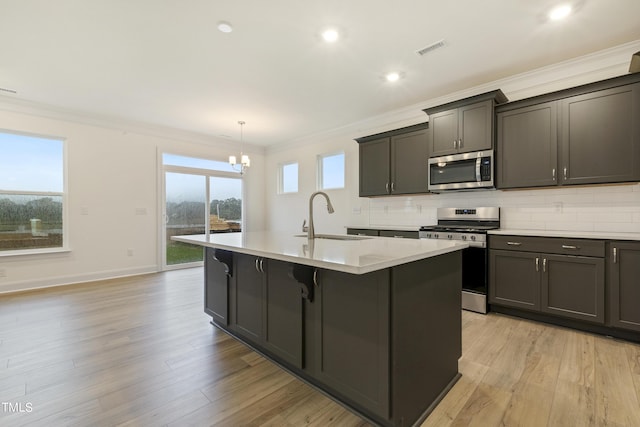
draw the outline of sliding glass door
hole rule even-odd
[[[163,161],[164,204],[162,237],[163,269],[181,268],[201,265],[204,259],[202,247],[174,241],[170,238],[174,236],[214,233],[225,233],[240,232],[242,228],[242,176],[228,170],[228,164],[223,162],[164,154]]]

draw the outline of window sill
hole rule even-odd
[[[55,248],[29,249],[17,250],[12,250],[0,251],[0,258],[20,256],[38,255],[47,254],[69,253],[72,251],[68,248],[62,247],[57,247]]]

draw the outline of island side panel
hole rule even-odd
[[[458,364],[462,349],[461,340],[461,251],[443,255],[394,267],[391,274],[392,290],[391,320],[392,328],[392,417],[394,425],[410,425],[429,414],[444,392],[448,390],[459,377]]]

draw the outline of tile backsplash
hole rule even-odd
[[[622,232],[640,232],[640,184],[589,186],[502,191],[495,190],[392,197],[361,199],[361,211],[352,223],[374,226],[416,226],[436,224],[436,208],[441,207],[460,207],[499,206],[501,210],[501,221],[503,229],[523,229]]]

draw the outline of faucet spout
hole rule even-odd
[[[317,192],[312,193],[309,200],[309,216],[308,235],[308,239],[314,239],[315,235],[313,217],[313,201],[316,195],[323,195],[327,202],[327,210],[329,214],[334,213],[334,209],[328,195],[324,192],[320,191],[315,191]]]

